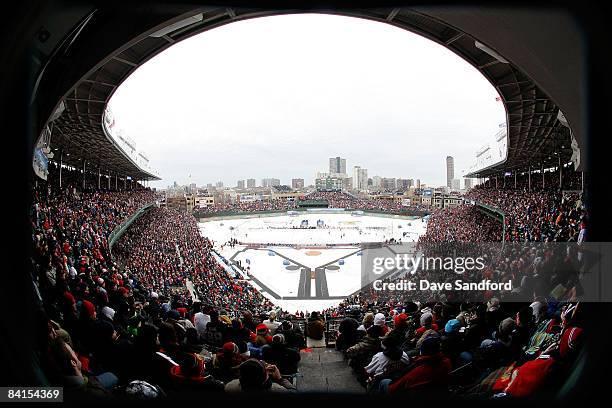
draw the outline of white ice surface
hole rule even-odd
[[[249,248],[239,253],[234,260],[242,260],[242,266],[250,266],[250,273],[265,285],[282,297],[296,297],[299,284],[300,270],[287,270],[280,254],[312,269],[334,261],[339,270],[325,269],[329,296],[347,296],[360,289],[361,280],[361,257],[356,254],[350,255],[359,249],[358,244],[364,242],[381,242],[394,238],[403,242],[413,242],[426,231],[426,224],[422,219],[388,218],[372,216],[353,216],[349,214],[300,214],[294,217],[283,216],[243,219],[228,219],[199,223],[201,233],[213,241],[216,250],[228,260],[235,254],[246,247],[239,244],[232,248],[224,244],[232,238],[238,239],[241,243],[252,244],[263,244],[261,248]],[[275,299],[268,293],[262,290],[263,295],[282,308],[290,312],[319,310],[337,305],[340,299],[309,299],[305,300]],[[325,227],[314,229],[295,229],[291,226],[299,227],[303,219],[308,221],[310,226],[317,226],[317,220],[323,220]],[[307,247],[327,244],[343,244],[339,247],[329,248],[309,248]],[[306,255],[310,251],[319,251],[320,255]],[[279,253],[273,256],[267,255],[270,249]],[[344,258],[344,266],[337,262],[338,258]],[[258,289],[262,288],[251,282]],[[287,247],[293,245],[298,247]]]

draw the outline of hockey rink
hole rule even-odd
[[[201,234],[213,241],[215,250],[224,258],[255,287],[275,304],[290,312],[314,310],[335,306],[344,298],[359,290],[361,283],[361,264],[360,247],[361,243],[385,242],[392,238],[399,242],[414,242],[426,231],[426,222],[423,218],[411,217],[367,215],[354,215],[350,213],[325,213],[317,211],[313,213],[306,212],[295,215],[280,215],[216,220],[199,223]],[[234,238],[239,244],[232,247],[227,243]]]

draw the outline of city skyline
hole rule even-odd
[[[185,185],[190,181],[202,185],[219,180],[231,187],[240,178],[278,178],[288,185],[293,177],[303,177],[307,185],[313,185],[316,172],[328,172],[330,157],[347,157],[346,170],[350,174],[355,164],[368,169],[368,176],[420,178],[429,185],[445,185],[445,174],[441,164],[448,153],[452,152],[458,177],[475,162],[475,152],[494,137],[505,117],[505,110],[497,92],[475,68],[444,47],[417,35],[389,25],[347,17],[305,14],[254,19],[216,28],[173,45],[141,66],[121,84],[109,103],[118,127],[136,143],[138,150],[144,152],[162,179],[149,185],[162,188],[175,180]]]
[[[294,188],[295,180],[301,180],[304,187],[314,186],[316,177],[313,177],[313,183],[306,183],[306,177],[298,175],[285,179],[273,177],[265,177],[259,180],[251,177],[244,177],[229,183],[224,183],[224,187],[242,189],[268,187],[275,185],[286,185]],[[413,175],[396,175],[374,174],[370,175],[368,169],[362,166],[354,165],[352,174],[344,173],[347,178],[354,179],[357,170],[365,171],[366,180],[373,180],[377,178],[382,182],[386,180],[392,179],[399,183],[405,184],[411,182],[410,187],[419,188],[421,183],[433,188],[444,187],[444,185],[437,185],[429,183],[417,176]],[[446,156],[446,166],[447,178],[449,175],[454,178],[447,179],[451,184],[446,187],[454,187],[451,182],[455,181],[459,181],[460,185],[464,183],[466,179],[463,177],[459,178],[455,178],[452,170],[453,156]],[[208,185],[216,186],[220,181],[207,181],[197,187],[205,187]],[[322,174],[331,174],[326,172],[318,172]],[[347,158],[342,158],[347,163]],[[352,186],[358,189],[357,186]]]

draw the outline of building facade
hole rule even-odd
[[[321,191],[329,190],[340,191],[343,189],[344,179],[339,177],[334,177],[328,176],[323,178],[315,178],[315,184],[316,190]]]
[[[367,173],[367,169],[362,168],[359,166],[354,166],[353,177],[353,189],[361,191],[367,190],[367,182],[368,178]]]
[[[275,178],[266,178],[262,179],[262,187],[268,187],[279,186],[280,184],[280,180]]]
[[[451,156],[447,156],[446,159],[446,165],[447,183],[447,187],[451,188],[452,186],[452,181],[454,178],[454,158]]]
[[[454,191],[459,191],[461,187],[460,184],[460,179],[453,179],[451,183],[451,190]]]
[[[329,158],[329,173],[332,174],[346,174],[346,159],[339,157]]]
[[[296,190],[303,190],[304,188],[304,179],[300,178],[294,178],[296,179],[292,179],[292,188]]]

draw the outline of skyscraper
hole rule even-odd
[[[247,179],[247,188],[255,188],[256,184],[256,180],[254,179]]]
[[[344,159],[340,157],[336,157],[334,158],[330,158],[329,161],[329,173],[332,174],[346,174],[346,159]]]
[[[353,177],[353,188],[357,190],[366,190],[367,188],[367,182],[368,178],[367,173],[367,169],[364,169],[359,166],[354,166]]]
[[[237,188],[240,189],[244,189],[245,187],[245,181],[243,180],[238,180],[237,184]]]
[[[454,160],[452,156],[447,156],[446,159],[446,163],[447,183],[447,187],[452,188],[452,181],[454,178]]]
[[[280,184],[280,180],[275,178],[265,178],[261,180],[262,186],[263,187],[268,187],[279,186]]]

